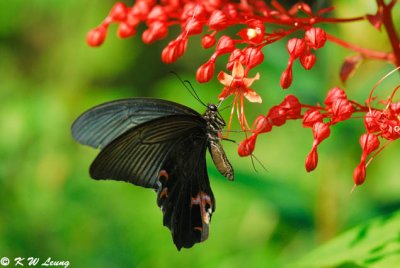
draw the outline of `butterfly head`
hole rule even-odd
[[[224,120],[220,114],[218,110],[218,106],[214,104],[208,104],[207,107],[207,109],[204,114],[203,117],[207,122],[207,123],[209,130],[216,133],[221,131],[224,126],[226,125]]]

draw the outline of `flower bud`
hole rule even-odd
[[[305,167],[307,172],[309,172],[313,171],[317,167],[318,161],[318,155],[316,147],[315,146],[307,156],[305,162]]]
[[[260,115],[255,120],[252,126],[252,129],[254,133],[258,134],[267,132],[271,131],[272,127],[272,126],[267,117]]]
[[[238,154],[242,157],[250,155],[254,151],[257,135],[258,134],[253,134],[253,135],[246,139],[242,141],[239,145],[238,150]]]
[[[294,60],[304,54],[306,49],[306,45],[303,39],[296,38],[292,38],[288,40],[287,45],[287,49],[290,55]]]
[[[324,104],[327,106],[332,106],[333,102],[334,102],[339,99],[347,99],[347,96],[344,90],[338,87],[336,87],[329,90],[329,91],[325,100],[324,99]]]
[[[219,31],[225,29],[228,25],[228,20],[225,14],[225,13],[220,10],[214,10],[210,16],[208,24],[210,28],[211,29]]]
[[[121,38],[126,38],[132,36],[136,33],[136,29],[125,22],[121,22],[118,27],[118,36]]]
[[[198,68],[196,74],[196,78],[199,83],[204,83],[210,81],[214,73],[215,66],[215,62],[214,60],[210,60]]]
[[[271,108],[268,113],[267,118],[271,125],[276,126],[280,126],[286,123],[286,113],[284,109],[283,109],[279,106],[275,106]]]
[[[367,131],[368,132],[370,133],[375,132],[380,130],[380,126],[379,122],[380,122],[383,116],[383,114],[381,111],[375,110],[371,110],[367,113],[366,114],[364,120],[364,124]]]
[[[310,54],[304,54],[300,56],[300,62],[304,69],[309,70],[313,67],[316,61],[316,56],[314,54],[308,53]]]
[[[301,105],[297,98],[294,95],[290,94],[291,95],[287,95],[283,101],[279,106],[283,109],[285,110],[286,117],[295,118],[299,118],[301,114]]]
[[[369,154],[376,150],[379,146],[380,144],[379,139],[374,135],[370,133],[366,133],[360,136],[359,142],[363,152],[364,153],[368,155]]]
[[[207,49],[215,45],[216,39],[215,40],[215,35],[209,34],[207,34],[202,37],[201,43],[203,47],[203,48]]]
[[[163,7],[159,5],[157,5],[152,8],[146,19],[146,23],[149,24],[153,23],[155,21],[167,22],[168,18],[168,17]]]
[[[323,47],[327,39],[325,31],[320,28],[309,28],[305,33],[305,40],[308,46],[311,48],[315,49],[315,50]]]
[[[114,21],[123,21],[127,18],[126,17],[128,10],[127,6],[122,2],[117,2],[113,7],[110,12],[109,15],[112,19]]]
[[[248,68],[250,69],[260,64],[264,61],[264,55],[261,49],[260,48],[252,47],[246,47],[243,51],[243,56],[241,62],[244,65]]]
[[[353,179],[356,186],[360,185],[364,183],[366,176],[366,167],[364,162],[361,162],[355,169],[353,175]]]
[[[107,30],[104,26],[100,26],[100,27],[90,30],[87,35],[86,41],[89,46],[96,47],[101,45],[104,41],[106,37],[107,31]]]
[[[217,44],[216,51],[218,54],[219,55],[223,54],[230,53],[235,49],[235,46],[234,41],[228,36],[224,35],[220,37]]]
[[[291,66],[286,69],[285,70],[282,74],[280,80],[280,84],[283,90],[289,88],[292,82],[292,70]]]
[[[175,61],[181,56],[183,55],[186,49],[187,42],[187,38],[183,38],[179,36],[178,38],[172,41],[163,49],[162,54],[162,61],[165,63],[169,64]]]
[[[352,104],[346,99],[337,99],[337,100],[333,102],[331,110],[332,112],[332,120],[333,122],[337,122],[345,120],[349,118],[350,118],[354,111],[354,108]]]
[[[330,129],[328,125],[321,122],[318,122],[313,125],[313,129],[312,130],[314,135],[314,139],[317,143],[318,144],[322,142],[322,141],[330,136]]]
[[[322,124],[323,119],[323,115],[321,114],[319,110],[311,108],[312,109],[307,110],[303,116],[303,121],[302,123],[304,128],[308,127],[312,127],[316,124],[314,123],[321,122]]]

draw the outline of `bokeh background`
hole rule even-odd
[[[193,38],[184,57],[174,64],[167,66],[161,63],[160,56],[166,40],[147,46],[143,45],[139,36],[121,41],[115,36],[116,26],[112,27],[105,44],[99,48],[89,48],[85,42],[86,33],[103,19],[113,4],[113,0],[75,0],[63,1],[41,0],[0,1],[0,258],[35,257],[70,261],[72,267],[279,267],[289,265],[341,232],[377,216],[388,214],[400,208],[399,143],[394,142],[377,157],[369,167],[366,183],[351,194],[353,170],[361,156],[357,138],[364,132],[362,119],[356,118],[335,126],[330,137],[319,146],[319,164],[317,170],[309,175],[304,168],[304,160],[312,145],[312,131],[301,128],[301,122],[291,122],[258,139],[255,154],[268,171],[263,170],[256,161],[254,169],[250,158],[239,158],[236,144],[224,142],[224,148],[235,169],[236,179],[233,183],[220,176],[211,162],[207,166],[217,203],[208,240],[189,249],[176,250],[168,229],[162,226],[162,214],[156,204],[156,196],[153,191],[113,181],[95,181],[89,178],[88,168],[98,151],[78,144],[71,139],[70,126],[76,117],[88,108],[103,102],[125,97],[146,96],[173,100],[203,112],[204,108],[196,101],[170,71],[176,71],[182,78],[190,80],[204,102],[215,102],[222,87],[216,79],[206,84],[196,84],[195,71],[213,52],[201,49],[199,38]],[[349,52],[330,43],[318,52],[318,62],[313,70],[305,71],[296,62],[293,85],[287,92],[280,89],[279,78],[288,61],[284,42],[265,48],[266,62],[254,70],[260,72],[262,79],[252,85],[263,98],[263,104],[246,105],[249,120],[266,112],[290,93],[296,94],[302,102],[322,102],[328,89],[341,84],[338,75],[341,62]],[[391,65],[367,60],[344,87],[352,99],[364,102],[375,82],[392,69]],[[332,33],[366,47],[384,50],[389,48],[386,37],[364,22],[345,25],[323,25]],[[336,15],[346,17],[375,12],[375,1],[333,1],[337,8]],[[395,74],[378,87],[379,96],[388,96],[400,79]],[[239,133],[230,137],[239,141],[245,137]],[[219,69],[223,70],[226,58],[219,61]],[[229,108],[223,114],[228,118]],[[171,38],[178,33],[171,31]]]

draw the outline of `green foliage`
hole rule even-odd
[[[292,122],[258,139],[255,154],[269,171],[265,171],[255,162],[256,172],[250,158],[239,158],[235,144],[227,142],[223,144],[236,172],[235,182],[229,182],[222,178],[210,161],[208,167],[217,205],[211,224],[210,239],[188,250],[177,251],[172,242],[170,233],[162,224],[162,214],[156,205],[154,191],[112,181],[94,181],[89,178],[88,167],[98,151],[74,143],[70,134],[70,127],[74,119],[85,110],[99,103],[125,97],[149,96],[174,100],[201,111],[203,107],[194,100],[170,71],[176,71],[180,76],[193,82],[194,87],[205,102],[215,102],[222,88],[216,81],[206,85],[195,84],[195,69],[201,62],[198,51],[189,44],[187,55],[175,64],[166,66],[160,62],[161,44],[142,46],[139,36],[126,40],[119,40],[111,33],[103,47],[94,49],[85,45],[85,33],[100,21],[115,1],[93,0],[52,1],[48,0],[15,1],[0,1],[0,260],[4,255],[10,258],[32,256],[70,261],[73,267],[286,267],[342,231],[379,216],[392,213],[399,209],[398,146],[394,142],[369,166],[367,182],[350,195],[353,170],[359,158],[358,136],[363,132],[362,123],[342,125],[332,131],[332,136],[319,147],[320,160],[317,170],[309,175],[304,170],[304,160],[312,144],[311,130],[301,128],[300,122]],[[398,253],[399,217],[397,213],[389,220],[374,221],[369,224],[364,239],[354,242],[354,232],[335,249],[316,252],[320,257],[309,257],[316,261],[333,260],[325,265],[345,265],[345,252],[339,260],[336,256],[353,244],[352,250],[359,258],[349,258],[347,263],[371,265],[398,258]],[[333,45],[321,50],[315,70],[296,69],[293,88],[304,102],[321,102],[328,88],[339,83],[336,74],[344,51]],[[246,103],[249,119],[268,110],[290,92],[279,88],[279,76],[287,61],[284,45],[275,44],[265,51],[267,63],[260,66],[261,79],[251,86],[263,96],[263,104],[250,106]],[[370,88],[381,76],[371,66],[348,82],[349,95],[361,101],[366,98]],[[244,135],[237,134],[230,137],[240,142]],[[226,109],[222,114],[228,119],[230,110]],[[377,243],[368,242],[375,233]],[[330,55],[338,55],[332,63]],[[382,257],[373,264],[372,258]],[[392,226],[392,232],[383,230]]]
[[[400,211],[385,217],[379,217],[362,224],[348,231],[309,253],[295,264],[295,267],[396,267],[400,262]]]

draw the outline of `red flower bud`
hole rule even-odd
[[[353,175],[353,179],[356,186],[360,185],[364,183],[366,176],[366,167],[364,162],[361,162],[356,168],[354,171]]]
[[[218,54],[219,55],[223,54],[230,53],[235,49],[235,46],[234,41],[228,36],[224,35],[220,37],[217,44],[216,51]]]
[[[307,172],[311,172],[312,171],[317,167],[318,161],[318,155],[316,147],[315,146],[307,156],[305,162],[305,167]]]
[[[399,120],[395,119],[391,120],[386,119],[388,120],[384,120],[380,125],[380,128],[382,132],[382,137],[388,140],[395,140],[399,138],[400,136],[400,124]]]
[[[242,141],[239,145],[238,150],[238,154],[242,157],[250,155],[254,151],[257,135],[258,134],[253,134],[253,135],[246,139]]]
[[[286,123],[286,113],[284,109],[283,109],[279,106],[275,106],[271,108],[268,113],[267,118],[271,125],[276,126],[280,126]]]
[[[224,3],[223,11],[227,16],[230,19],[236,19],[238,15],[238,13],[237,9],[234,4],[230,3],[226,3],[225,5]]]
[[[214,46],[215,42],[216,42],[215,35],[214,35],[207,34],[202,37],[201,43],[203,47],[203,48],[207,49],[213,46]]]
[[[168,33],[168,29],[165,23],[160,21],[154,21],[147,30],[144,31],[142,35],[142,39],[144,43],[149,44],[153,42],[165,38]]]
[[[370,133],[366,133],[362,135],[361,136],[359,142],[363,152],[364,155],[364,153],[367,155],[371,153],[377,149],[379,147],[380,143],[378,138],[374,135]]]
[[[225,14],[225,13],[220,10],[214,10],[211,15],[209,20],[208,24],[210,28],[211,29],[219,31],[225,29],[228,25],[228,20]]]
[[[261,64],[264,60],[264,55],[260,48],[252,47],[246,47],[243,51],[243,56],[241,62],[244,65],[249,68],[249,69],[254,67],[259,64]]]
[[[391,103],[390,103],[389,107],[390,111],[396,114],[400,113],[400,100],[399,102]]]
[[[352,104],[346,99],[337,99],[337,100],[333,102],[331,110],[332,112],[332,120],[333,122],[337,122],[345,120],[349,118],[350,118],[354,111],[354,108]]]
[[[347,99],[347,95],[346,95],[345,91],[338,87],[334,87],[336,88],[332,88],[328,93],[326,99],[325,98],[324,104],[326,104],[326,106],[332,106],[333,102],[334,102],[339,99]]]
[[[210,81],[214,73],[215,66],[215,62],[214,60],[210,60],[204,64],[197,69],[196,78],[198,82],[203,83]]]
[[[304,69],[309,70],[313,67],[316,61],[316,57],[315,55],[310,53],[311,54],[304,54],[300,56],[300,62]]]
[[[123,21],[127,18],[126,17],[128,10],[127,6],[123,3],[121,2],[117,2],[113,7],[110,12],[109,15],[112,19],[114,21]]]
[[[232,70],[232,69],[234,65],[235,61],[237,61],[241,62],[244,56],[242,51],[241,50],[236,48],[233,51],[230,55],[228,60],[227,67],[228,70]]]
[[[132,36],[136,33],[136,29],[125,22],[121,22],[118,27],[118,36],[121,38],[126,38]]]
[[[199,4],[194,2],[195,1],[187,1],[181,14],[180,19],[182,21],[187,21],[190,19],[195,19],[199,21],[202,21],[207,19],[206,17],[207,13],[205,9],[203,4]],[[176,7],[178,10],[180,4],[178,3]]]
[[[202,33],[203,29],[203,25],[199,20],[193,19],[189,19],[183,24],[182,28],[184,29],[185,34],[190,35],[196,35]]]
[[[153,23],[155,21],[167,22],[168,18],[168,17],[163,7],[159,5],[157,5],[153,7],[150,12],[147,16],[146,21],[148,25]]]
[[[380,123],[383,118],[383,113],[380,111],[376,110],[372,110],[367,113],[366,114],[364,120],[364,124],[368,132],[372,133],[380,130]]]
[[[104,26],[100,26],[100,27],[90,30],[87,35],[86,41],[88,45],[93,47],[100,46],[104,41],[106,37],[107,31],[107,30]]]
[[[321,143],[322,141],[330,136],[330,129],[328,125],[321,122],[316,122],[313,126],[312,130],[314,135],[314,139],[317,145]]]
[[[280,84],[283,90],[289,88],[292,82],[292,70],[291,66],[286,69],[285,70],[282,74],[280,80]]]
[[[316,124],[314,123],[321,122],[322,124],[323,119],[323,115],[321,114],[319,110],[315,109],[310,109],[306,111],[303,117],[303,121],[302,123],[304,128],[308,127],[312,127]]]
[[[132,7],[128,15],[129,18],[130,16],[132,20],[133,17],[142,21],[146,20],[148,15],[149,14],[151,10],[152,4],[148,3],[145,1],[137,1]]]
[[[162,54],[162,60],[163,62],[168,64],[173,62],[177,60],[180,56],[182,56],[186,49],[187,42],[187,38],[183,38],[179,37],[177,39],[172,41],[163,49]]]
[[[294,60],[304,54],[306,49],[306,45],[303,39],[295,38],[291,38],[293,39],[289,39],[287,43],[287,49],[290,55]]]
[[[301,105],[297,98],[294,95],[290,94],[291,95],[287,95],[284,100],[279,106],[283,109],[285,110],[286,117],[291,118],[299,118],[301,114]]]
[[[255,120],[252,126],[252,129],[254,133],[258,134],[267,132],[271,131],[272,127],[272,126],[267,117],[260,115]]]
[[[311,48],[315,49],[315,50],[323,47],[327,39],[325,31],[320,28],[309,28],[305,33],[305,40],[308,46]]]

